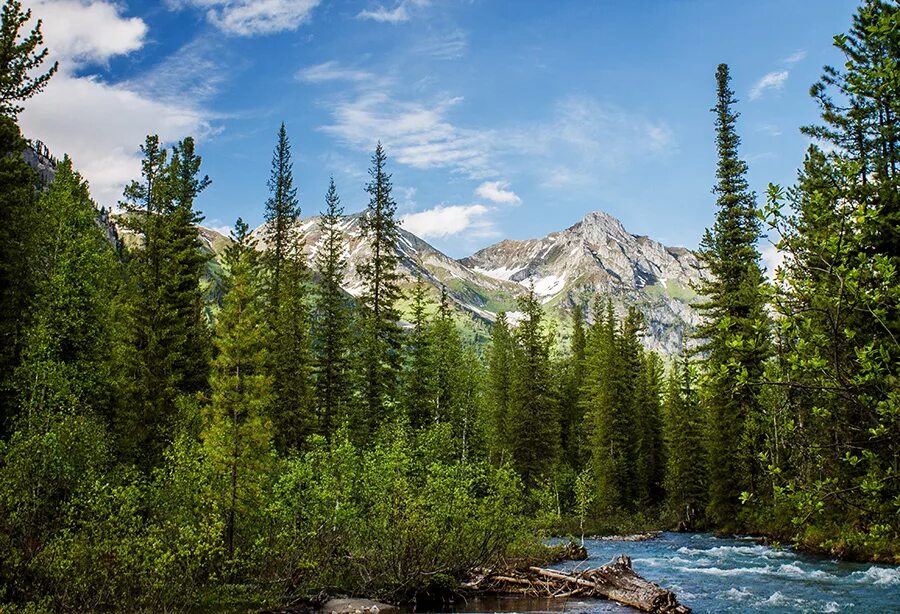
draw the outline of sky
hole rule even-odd
[[[768,183],[791,184],[810,141],[797,129],[817,121],[818,109],[808,91],[825,66],[842,63],[831,37],[847,30],[857,3],[849,0],[555,0],[24,0],[43,23],[45,42],[61,67],[44,92],[28,102],[20,120],[26,137],[43,140],[58,157],[68,152],[102,206],[115,206],[126,183],[140,174],[140,145],[151,132],[170,144],[193,135],[212,185],[196,201],[209,226],[227,232],[239,215],[252,226],[262,222],[272,153],[279,124],[285,122],[294,155],[294,174],[304,218],[321,211],[329,177],[333,175],[347,213],[365,208],[367,172],[376,141],[384,143],[402,225],[453,257],[462,257],[499,240],[539,237],[574,224],[590,211],[603,210],[619,218],[630,232],[694,249],[714,215],[715,157],[713,115],[716,64],[729,63],[739,112],[738,129],[752,187],[763,196]]]

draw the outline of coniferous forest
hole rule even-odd
[[[576,309],[564,341],[532,292],[518,303],[519,318],[500,314],[483,344],[461,333],[448,297],[434,300],[422,282],[402,292],[397,271],[399,230],[389,148],[373,143],[366,185],[303,186],[321,199],[299,202],[289,133],[283,123],[274,138],[270,175],[252,179],[268,186],[264,226],[256,233],[239,218],[220,267],[199,247],[197,198],[209,185],[200,148],[190,135],[171,145],[149,135],[142,146],[141,174],[125,187],[116,213],[98,209],[75,160],[63,157],[48,184],[22,155],[30,147],[16,121],[23,104],[54,78],[40,30],[17,0],[4,1],[0,33],[0,567],[0,607],[27,610],[173,610],[227,604],[289,604],[325,591],[420,603],[451,590],[473,569],[536,556],[548,536],[630,533],[658,529],[756,535],[849,559],[896,562],[900,556],[900,11],[895,2],[866,0],[834,43],[845,59],[810,88],[822,120],[800,128],[812,142],[791,186],[771,185],[764,196],[750,190],[740,139],[740,115],[727,64],[710,68],[710,148],[718,152],[713,192],[716,208],[697,254],[709,274],[698,289],[703,322],[675,358],[645,349],[646,322],[638,308],[620,310],[608,296],[595,296],[589,310]],[[343,191],[366,192],[362,229],[373,253],[359,273],[365,285],[357,298],[345,292],[346,256],[340,233]],[[301,217],[321,213],[324,236],[311,264],[295,231]],[[786,258],[771,282],[762,268],[758,244],[768,234]],[[400,301],[408,302],[412,316],[401,320]]]

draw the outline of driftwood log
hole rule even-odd
[[[634,572],[630,557],[621,555],[609,563],[598,568],[569,572],[533,567],[500,573],[487,570],[482,570],[463,585],[464,589],[475,593],[490,594],[517,594],[530,597],[570,598],[575,597],[608,599],[647,612],[658,614],[690,614],[690,608],[679,604],[674,594],[646,580]]]

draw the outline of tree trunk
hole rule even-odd
[[[674,594],[646,580],[634,572],[630,557],[621,555],[604,566],[579,572],[567,572],[536,567],[502,573],[486,572],[465,584],[464,588],[480,593],[502,594],[506,593],[538,597],[568,598],[573,597],[603,598],[636,608],[641,611],[659,614],[690,614],[691,609],[678,603]]]

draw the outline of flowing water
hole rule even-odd
[[[750,539],[724,539],[705,534],[664,533],[660,537],[642,542],[622,542],[586,540],[590,560],[558,564],[559,569],[594,567],[607,563],[619,553],[631,556],[636,573],[675,592],[680,602],[690,606],[696,613],[743,612],[787,613],[842,612],[883,614],[900,613],[900,567],[844,562],[761,545]],[[562,603],[545,600],[494,599],[471,601],[457,611],[504,611],[635,612],[630,609],[605,601],[572,599]]]

